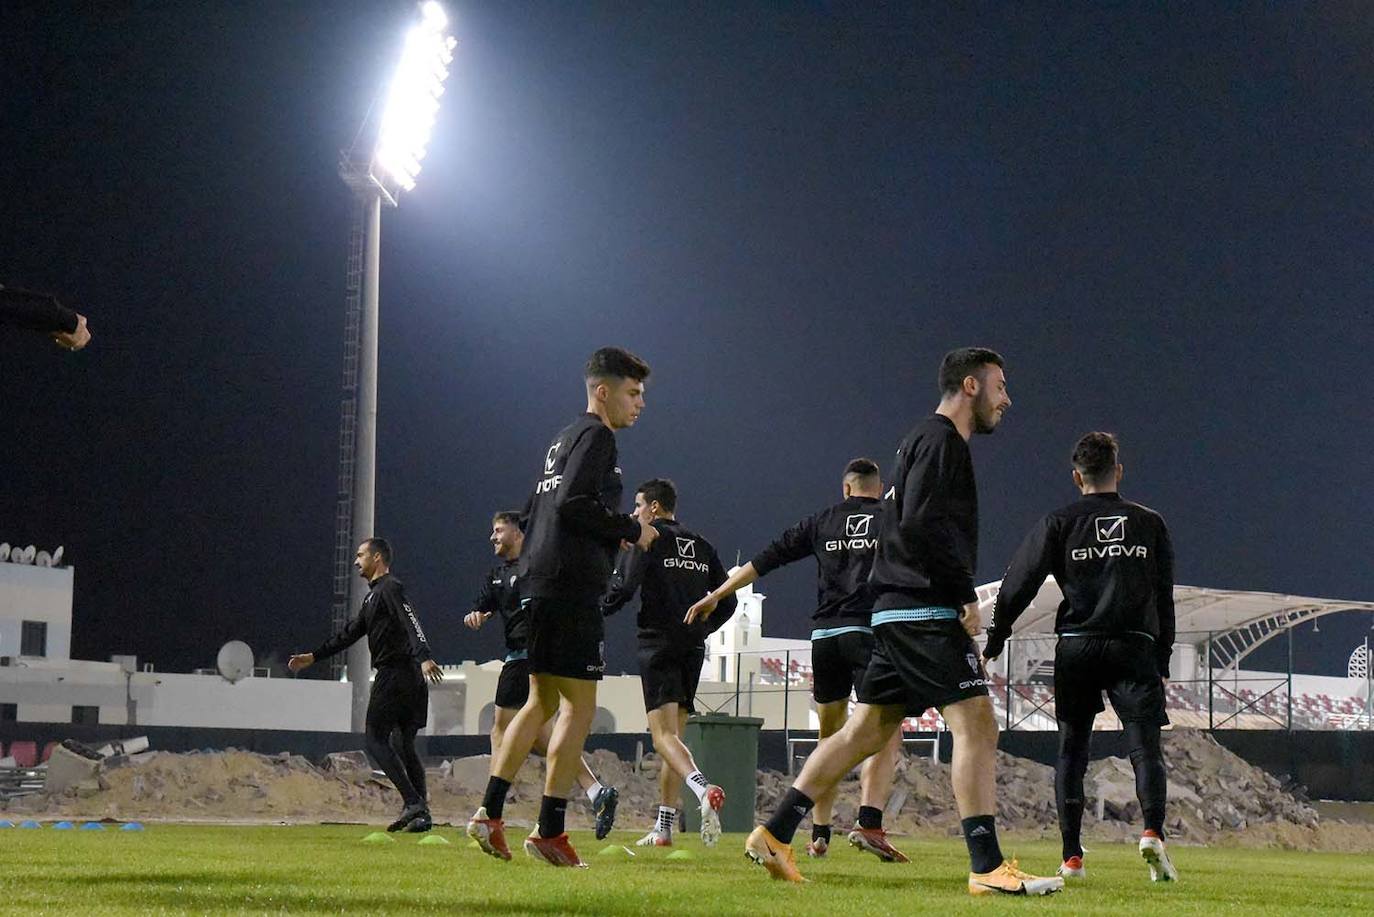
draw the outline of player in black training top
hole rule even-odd
[[[520,526],[520,514],[515,511],[502,511],[494,515],[489,540],[502,564],[490,571],[464,622],[471,630],[478,630],[494,615],[501,616],[507,653],[498,681],[494,705],[491,739],[492,757],[498,754],[506,730],[516,714],[527,703],[529,692],[528,638],[527,617],[520,603],[518,584],[518,561],[523,548],[524,536]],[[576,779],[585,792],[595,816],[595,831],[597,839],[604,839],[613,828],[619,795],[615,787],[603,786],[597,779],[584,758]],[[545,723],[532,749],[541,756],[546,755],[553,724]]]
[[[1056,768],[1056,791],[1064,857],[1059,874],[1077,879],[1085,876],[1080,835],[1084,804],[1084,782],[1095,715],[1104,709],[1101,696],[1105,690],[1124,726],[1145,826],[1139,847],[1154,881],[1174,881],[1178,875],[1163,845],[1167,781],[1159,729],[1168,722],[1164,694],[1175,632],[1173,597],[1173,552],[1165,522],[1156,511],[1121,498],[1118,489],[1123,472],[1114,435],[1095,431],[1080,438],[1072,455],[1072,477],[1083,498],[1044,517],[1029,533],[1014,556],[1000,586],[984,654],[990,660],[999,656],[1018,616],[1031,604],[1045,578],[1052,573],[1064,596],[1057,611],[1054,692],[1060,742]]]
[[[660,535],[647,552],[635,546],[623,550],[602,603],[603,612],[609,616],[627,604],[638,591],[641,595],[638,626],[638,663],[646,710],[654,747],[665,764],[659,775],[660,801],[655,827],[636,843],[640,846],[671,846],[681,783],[685,781],[700,804],[702,842],[712,848],[721,834],[719,812],[725,799],[722,788],[707,781],[681,738],[689,715],[695,713],[694,700],[705,658],[705,640],[713,630],[704,623],[689,624],[683,619],[694,599],[724,581],[726,573],[712,544],[676,520],[677,490],[671,481],[656,478],[637,487],[634,512],[640,521],[652,525]],[[734,612],[735,600],[730,597],[719,621],[723,623]]]
[[[952,783],[970,856],[969,893],[1045,894],[1063,888],[1062,877],[1040,878],[1022,872],[1002,857],[995,832],[997,723],[987,689],[988,682],[972,637],[982,629],[974,582],[978,529],[976,486],[968,441],[975,433],[991,433],[1010,406],[1001,356],[990,350],[968,347],[945,355],[939,373],[941,400],[935,414],[918,424],[901,442],[882,504],[878,547],[869,583],[874,595],[874,650],[858,696],[858,708],[841,731],[820,744],[768,822],[754,831],[746,842],[746,855],[768,868],[773,877],[801,881],[789,846],[797,826],[819,797],[830,790],[860,761],[884,747],[905,716],[922,714],[928,707],[937,707],[953,735]]]
[[[387,831],[428,832],[433,824],[427,805],[425,770],[415,751],[415,735],[427,724],[428,696],[425,678],[437,684],[444,680],[411,605],[406,599],[402,583],[389,573],[393,554],[387,540],[374,537],[358,545],[354,565],[371,586],[358,612],[343,629],[310,653],[291,655],[287,665],[293,673],[341,652],[366,635],[375,675],[373,679],[366,717],[366,747],[401,795],[405,806],[399,818],[389,825]]]
[[[872,650],[872,598],[868,584],[878,533],[878,513],[882,487],[878,466],[870,459],[856,458],[847,464],[842,479],[843,501],[796,523],[690,610],[689,618],[712,616],[716,602],[784,565],[814,557],[817,563],[817,607],[812,616],[812,685],[819,721],[819,736],[822,740],[838,731],[848,718],[850,694],[861,684]],[[857,826],[849,834],[850,843],[889,862],[908,862],[908,858],[889,843],[881,822],[902,740],[901,729],[893,732],[888,748],[865,761],[861,774],[862,794]],[[810,857],[826,856],[831,838],[831,819],[835,794],[833,790],[819,797],[812,812],[813,830],[807,852]]]
[[[562,430],[540,455],[540,473],[526,509],[526,539],[519,566],[520,588],[529,628],[530,697],[505,733],[499,755],[493,757],[491,775],[483,804],[469,821],[467,831],[487,853],[507,861],[511,855],[504,837],[503,809],[510,783],[532,748],[544,724],[562,708],[550,742],[546,780],[537,829],[525,840],[526,853],[554,866],[584,866],[564,832],[567,797],[580,767],[582,749],[596,710],[597,683],[604,673],[603,624],[600,605],[619,545],[626,540],[647,549],[658,535],[655,529],[618,510],[622,494],[614,431],[633,425],[643,408],[648,364],[621,348],[602,348],[593,354],[584,371],[587,411]]]

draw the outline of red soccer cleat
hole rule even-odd
[[[565,867],[588,868],[571,845],[567,834],[563,833],[553,838],[543,838],[534,833],[525,839],[524,848],[527,855],[553,866]]]
[[[476,841],[484,852],[499,859],[509,861],[512,857],[504,836],[504,822],[500,819],[488,819],[485,807],[480,807],[468,822],[466,830],[467,835]]]

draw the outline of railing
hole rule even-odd
[[[1171,666],[1174,676],[1165,689],[1166,710],[1173,726],[1210,729],[1362,730],[1374,728],[1374,693],[1369,675],[1362,679],[1319,678],[1294,672],[1293,631],[1289,629],[1287,663],[1283,671],[1247,671],[1244,658],[1234,667],[1221,667],[1216,633],[1179,634]],[[697,696],[698,711],[764,717],[766,729],[815,730],[819,723],[812,695],[811,650],[800,644],[797,649],[708,654]],[[1035,731],[1056,729],[1053,683],[1056,638],[1051,634],[1012,638],[1000,658],[986,665],[991,698],[1003,730]],[[905,722],[907,732],[939,732],[945,725],[937,710],[927,710]],[[1108,698],[1104,698],[1105,709],[1094,722],[1098,730],[1118,730],[1121,724]]]

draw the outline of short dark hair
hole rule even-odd
[[[374,536],[369,538],[363,543],[365,548],[372,553],[379,554],[386,565],[390,566],[392,562],[392,549],[388,541],[383,538]]]
[[[492,518],[493,524],[511,524],[520,527],[521,523],[521,512],[514,510],[503,510],[495,513]]]
[[[632,379],[638,381],[644,381],[650,374],[650,367],[644,360],[627,350],[617,347],[603,347],[593,353],[586,364],[584,376],[587,380],[606,378]]]
[[[665,479],[651,479],[636,487],[636,493],[643,494],[646,504],[657,501],[665,511],[671,513],[676,511],[677,491],[675,484],[671,480]]]
[[[951,351],[944,356],[940,365],[938,382],[942,395],[952,394],[961,390],[964,379],[970,375],[977,375],[981,381],[981,370],[988,365],[1004,367],[1004,361],[1001,355],[992,350],[978,347],[966,347]]]
[[[1075,447],[1071,459],[1073,466],[1083,478],[1095,483],[1109,477],[1118,463],[1119,445],[1116,435],[1106,432],[1089,432],[1080,438]]]
[[[879,467],[873,460],[863,457],[852,459],[847,465],[844,470],[844,478],[853,475],[865,478],[876,476],[879,474]]]

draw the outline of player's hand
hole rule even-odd
[[[443,682],[444,676],[441,667],[432,659],[424,661],[421,665],[422,674],[432,683],[439,684]]]
[[[53,340],[61,346],[70,351],[77,351],[85,347],[91,339],[91,335],[88,329],[86,316],[77,314],[78,321],[77,328],[72,332],[59,332],[52,335]]]
[[[960,623],[971,638],[975,637],[982,631],[983,625],[979,603],[975,601],[964,605],[959,616]]]
[[[1001,654],[1005,647],[1005,640],[1001,638],[995,638],[990,636],[982,654],[984,659],[990,661],[997,659]]]
[[[705,620],[715,611],[718,605],[719,599],[714,593],[709,593],[689,608],[684,618],[684,623],[692,624],[699,620]]]
[[[640,535],[635,544],[645,551],[649,550],[653,543],[659,536],[658,530],[654,526],[640,521]]]
[[[464,624],[469,628],[473,630],[479,630],[485,622],[491,615],[490,613],[485,613],[478,611],[473,611],[466,615],[464,619]]]
[[[314,655],[310,653],[292,655],[288,661],[288,668],[293,672],[299,672],[311,666],[315,661]]]
[[[1162,687],[1167,690],[1169,683],[1169,679],[1166,677],[1161,677]]]

